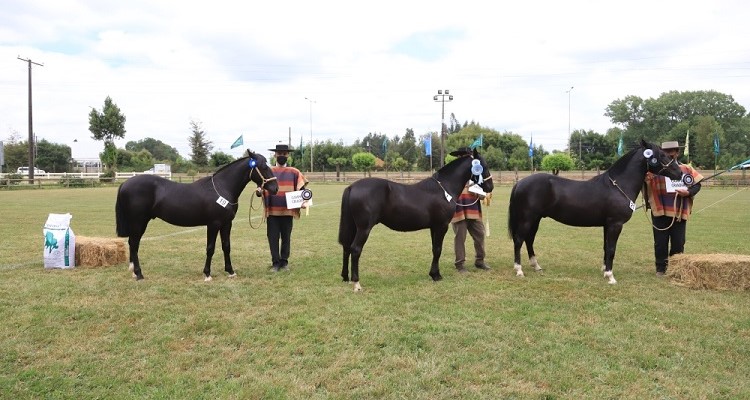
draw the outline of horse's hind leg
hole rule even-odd
[[[224,256],[225,270],[230,278],[236,277],[236,273],[233,269],[230,256],[231,248],[230,235],[232,226],[232,222],[230,220],[228,223],[221,227],[220,232],[219,230],[221,241],[223,254]]]
[[[342,245],[343,253],[342,268],[341,275],[344,282],[349,282],[349,259],[351,255],[350,246],[352,245]]]
[[[357,229],[357,232],[349,250],[351,254],[351,281],[354,282],[354,291],[361,291],[362,289],[359,280],[359,276],[358,272],[359,268],[359,260],[364,246],[369,236],[372,227],[371,226],[364,229]]]
[[[536,272],[543,272],[542,268],[539,264],[535,255],[534,246],[535,237],[538,231],[539,225],[541,219],[537,219],[532,225],[527,236],[526,244],[527,248],[528,258],[529,256],[530,265],[533,266]]]
[[[140,242],[148,223],[147,219],[144,223],[133,222],[130,225],[130,236],[128,237],[129,253],[130,262],[129,265],[129,270],[133,273],[133,277],[137,280],[143,280],[144,278],[142,273],[138,255],[139,251]]]
[[[206,257],[205,264],[203,272],[204,274],[204,281],[208,282],[212,280],[211,273],[211,263],[212,257],[215,251],[215,244],[219,229],[217,227],[209,225],[207,228],[207,234]]]

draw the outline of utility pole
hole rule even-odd
[[[440,154],[440,161],[439,165],[440,167],[444,166],[445,156],[444,157],[445,141],[445,137],[444,110],[444,105],[447,100],[449,102],[453,100],[453,96],[449,94],[449,90],[446,89],[444,95],[442,90],[438,90],[438,94],[433,97],[434,101],[442,103],[441,124],[440,143],[441,143]],[[446,101],[446,96],[448,98]]]
[[[30,59],[23,59],[18,56],[17,58],[20,60],[28,63],[28,131],[29,153],[28,162],[29,170],[28,174],[30,183],[33,184],[35,163],[34,159],[35,155],[34,153],[35,144],[33,130],[32,105],[32,64],[40,66],[44,66],[42,64],[34,62]]]
[[[570,93],[574,88],[572,85],[569,90],[565,92],[568,93],[569,100],[568,125],[568,142],[567,146],[569,151],[569,156],[571,156],[571,122],[570,124],[571,118],[571,97]]]
[[[311,162],[310,169],[311,174],[313,171],[313,145],[312,124],[312,104],[317,102],[307,97],[304,98],[309,101],[310,107],[310,139],[311,137],[310,144],[310,164]]]

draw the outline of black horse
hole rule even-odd
[[[613,166],[602,174],[587,181],[575,181],[548,174],[535,174],[521,180],[513,187],[510,198],[508,220],[508,232],[514,243],[514,266],[517,276],[523,276],[520,254],[521,247],[525,241],[531,265],[538,271],[542,270],[536,259],[533,245],[541,218],[548,217],[567,225],[583,227],[603,226],[604,242],[603,246],[604,252],[602,271],[610,284],[616,283],[612,270],[617,242],[623,226],[631,217],[636,208],[635,203],[644,181],[647,171],[667,176],[673,179],[679,179],[682,175],[677,163],[672,160],[656,145],[648,143],[642,140],[639,146],[616,161]]]
[[[206,260],[204,269],[205,281],[211,281],[210,267],[215,248],[216,236],[220,233],[225,264],[225,271],[232,277],[236,276],[230,260],[230,234],[232,223],[238,208],[238,200],[242,192],[250,180],[272,193],[276,193],[278,189],[276,179],[264,156],[249,151],[248,155],[220,168],[211,176],[202,178],[190,184],[178,183],[153,175],[141,175],[128,179],[119,187],[116,203],[116,230],[118,237],[129,237],[130,267],[136,280],[143,279],[138,254],[140,242],[150,220],[158,217],[168,223],[179,226],[207,226]]]
[[[372,228],[380,222],[391,229],[404,232],[429,228],[431,233],[433,258],[429,274],[435,282],[441,279],[438,262],[442,251],[443,241],[456,207],[456,201],[469,179],[479,184],[485,192],[490,193],[493,189],[490,172],[484,160],[475,149],[472,156],[461,157],[444,166],[431,177],[411,185],[406,185],[378,178],[367,178],[355,182],[345,189],[342,196],[339,235],[339,242],[343,248],[343,266],[341,275],[345,283],[349,281],[349,259],[351,255],[351,279],[354,283],[354,291],[361,290],[358,271],[359,267],[359,259]],[[478,161],[481,166],[481,172],[478,167],[474,161]]]

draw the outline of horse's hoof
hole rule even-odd
[[[358,292],[362,291],[362,288],[359,282],[355,282],[353,288],[354,292]]]
[[[204,282],[208,282],[212,281],[212,277],[209,275],[210,276],[206,276],[204,279]]]
[[[232,273],[228,275],[229,278],[233,278],[237,277],[237,274],[236,273]]]
[[[140,281],[144,280],[144,278],[141,274],[141,276],[138,276],[134,274],[134,279],[135,277],[136,281]]]
[[[438,276],[431,276],[433,280],[434,281],[436,282],[441,280],[444,278],[440,275],[436,275]]]

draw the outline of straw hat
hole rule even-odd
[[[663,150],[678,149],[684,147],[679,145],[678,141],[666,141],[661,144],[662,151]]]

